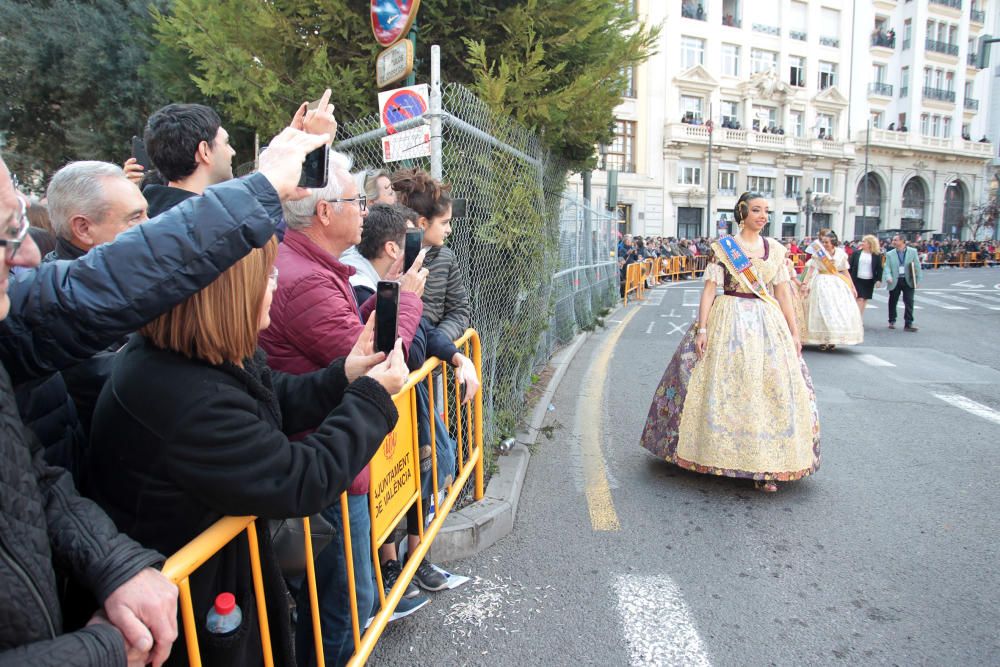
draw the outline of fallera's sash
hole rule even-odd
[[[726,267],[741,283],[745,288],[765,302],[781,309],[779,303],[767,290],[756,274],[750,259],[740,247],[731,235],[722,235],[717,242],[712,244],[716,248],[716,255]]]
[[[837,270],[832,259],[823,247],[819,240],[813,240],[809,247],[813,252],[813,257],[818,259],[823,268],[823,272],[826,273],[839,276],[846,284],[853,292],[854,287],[850,279]]]

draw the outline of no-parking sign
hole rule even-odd
[[[389,130],[389,135],[382,139],[384,161],[388,162],[420,157],[430,156],[430,129],[427,125],[395,133],[394,126],[402,122],[420,116],[426,112],[428,107],[429,89],[427,83],[378,93],[381,125]]]
[[[375,39],[384,47],[390,46],[408,33],[414,21],[420,4],[420,0],[371,0],[371,23]]]

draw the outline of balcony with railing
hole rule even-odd
[[[898,148],[921,149],[941,153],[960,154],[987,159],[994,155],[994,148],[992,143],[967,140],[926,136],[921,136],[914,132],[902,132],[890,130],[872,128],[866,137],[866,130],[859,131],[855,136],[856,145],[862,150],[870,137],[870,145]]]
[[[967,56],[967,63],[969,67],[973,67],[978,69],[978,53],[969,52]]]
[[[880,31],[876,31],[871,36],[871,47],[880,47],[894,49],[895,47],[895,35]]]
[[[962,0],[929,0],[929,4],[935,4],[957,9],[961,9],[962,5]]]
[[[716,127],[712,135],[712,141],[717,146],[748,150],[765,150],[773,152],[796,154],[823,154],[835,157],[854,157],[854,144],[838,140],[794,137],[790,135],[775,134],[750,130],[738,130]],[[692,125],[681,123],[670,123],[665,129],[665,144],[703,144],[707,146],[709,141],[708,127],[701,125]]]
[[[975,23],[982,24],[985,22],[985,13],[986,12],[972,8],[970,10],[970,17],[971,21]]]
[[[900,98],[904,98],[908,96],[908,86],[901,86],[900,89],[899,94]]]
[[[869,84],[869,94],[890,97],[893,95],[893,85],[882,82],[873,82]]]
[[[840,42],[839,38],[833,37],[821,36],[819,39],[820,44],[826,46],[837,48],[839,48]]]
[[[802,41],[807,41],[807,33],[803,31],[790,30],[789,33],[790,38],[795,40]]]
[[[958,46],[955,44],[950,44],[946,42],[942,42],[937,40],[927,39],[925,43],[926,50],[953,56],[958,56]]]
[[[923,98],[933,100],[949,102],[955,102],[956,98],[955,92],[950,90],[928,87],[923,87]]]
[[[781,36],[781,29],[776,26],[755,23],[752,26],[753,31],[776,36]]]
[[[979,111],[979,100],[974,98],[966,97],[964,100],[964,109],[972,111]]]

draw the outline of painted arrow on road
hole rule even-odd
[[[957,283],[953,283],[952,285],[958,287],[970,289],[980,289],[986,286],[985,285],[979,284],[970,284],[969,281],[962,281]]]

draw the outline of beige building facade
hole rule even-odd
[[[632,86],[616,113],[616,141],[600,150],[603,169],[594,172],[593,202],[606,205],[606,170],[618,170],[618,202],[622,232],[681,237],[713,236],[732,227],[732,209],[741,191],[762,191],[772,203],[771,236],[804,238],[827,226],[848,240],[869,232],[964,236],[966,214],[988,195],[996,144],[979,140],[989,133],[988,116],[991,72],[975,67],[976,43],[985,26],[996,22],[996,0],[777,0],[770,2],[727,0],[639,0],[638,11],[648,23],[663,25],[658,53],[632,73]]]

